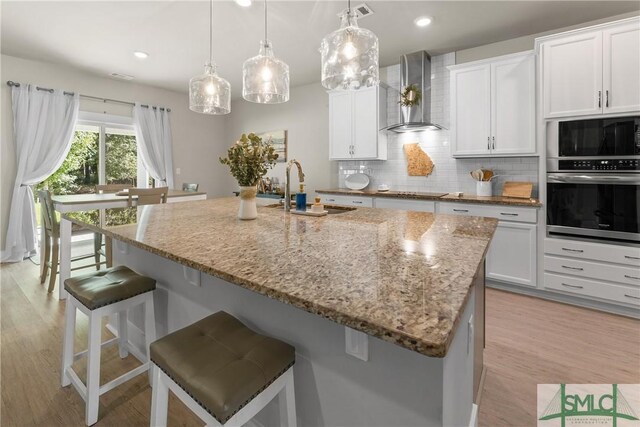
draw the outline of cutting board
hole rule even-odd
[[[512,182],[508,181],[504,183],[502,195],[503,197],[524,198],[530,198],[532,193],[533,183],[527,182]]]

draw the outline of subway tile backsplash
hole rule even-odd
[[[492,169],[497,176],[494,180],[493,195],[500,195],[505,181],[533,182],[534,186],[534,197],[537,197],[538,167],[538,157],[454,159],[450,154],[449,143],[449,130],[444,130],[402,134],[388,133],[388,161],[338,161],[338,182],[340,187],[344,187],[345,178],[352,173],[361,172],[367,174],[372,179],[368,189],[376,189],[379,184],[386,184],[396,191],[451,192],[459,191],[470,194],[475,194],[475,182],[468,172],[479,168]],[[455,63],[455,53],[432,57],[432,121],[449,129],[449,72],[446,67]],[[403,144],[418,142],[421,147],[430,157],[434,164],[434,169],[431,175],[424,177],[409,177],[407,171],[407,161],[404,154]],[[380,71],[384,82],[394,89],[390,93],[397,95],[400,90],[400,65],[393,65]],[[398,96],[390,96],[388,102],[389,123],[399,121]]]

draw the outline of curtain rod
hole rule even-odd
[[[81,98],[98,101],[105,102],[124,104],[126,105],[135,106],[135,103],[131,102],[99,97],[87,95],[79,94],[80,99]],[[21,84],[9,80],[5,83],[9,86],[14,87],[20,87]],[[46,91],[51,93],[55,90],[48,88],[36,87],[37,90]],[[64,91],[63,94],[66,95],[73,96],[75,92],[70,92]],[[140,106],[146,108],[151,108],[155,109],[159,107],[145,105]],[[166,110],[167,112],[171,112],[171,109],[169,108],[160,107],[160,110]]]

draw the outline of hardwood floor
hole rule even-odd
[[[534,426],[536,410],[536,383],[640,383],[640,321],[490,289],[487,293],[487,346],[485,355],[486,375],[480,408],[480,425],[488,427],[511,426]],[[0,270],[0,324],[1,402],[0,423],[3,427],[32,425],[45,426],[84,426],[84,403],[72,387],[60,388],[60,359],[64,303],[47,294],[45,285],[39,285],[37,266],[28,261],[19,264],[1,265]],[[140,376],[101,396],[99,426],[145,426],[149,424],[150,390],[146,376]],[[102,351],[102,382],[112,379],[139,363],[131,356],[121,361],[116,346]],[[173,426],[202,425],[180,402],[173,397],[170,402],[169,424]],[[86,348],[86,318],[79,313],[76,340],[76,351]],[[76,367],[80,376],[84,381],[84,367],[82,359]],[[104,328],[104,340],[111,334]]]

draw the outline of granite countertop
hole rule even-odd
[[[294,216],[274,207],[258,207],[258,219],[251,221],[237,220],[239,198],[224,198],[128,208],[104,209],[107,226],[98,225],[100,210],[65,213],[63,217],[85,227],[283,302],[427,356],[445,357],[468,298],[473,281],[484,258],[497,225],[497,219],[444,215],[388,209],[361,208],[323,217]]]
[[[322,194],[351,195],[371,197],[381,197],[407,199],[425,200],[455,202],[462,202],[484,204],[504,205],[528,207],[541,207],[542,205],[539,200],[532,198],[525,199],[521,198],[513,198],[498,196],[484,197],[464,194],[459,197],[452,194],[441,192],[410,192],[388,191],[381,192],[373,190],[328,189],[330,190],[316,190],[316,193]]]

